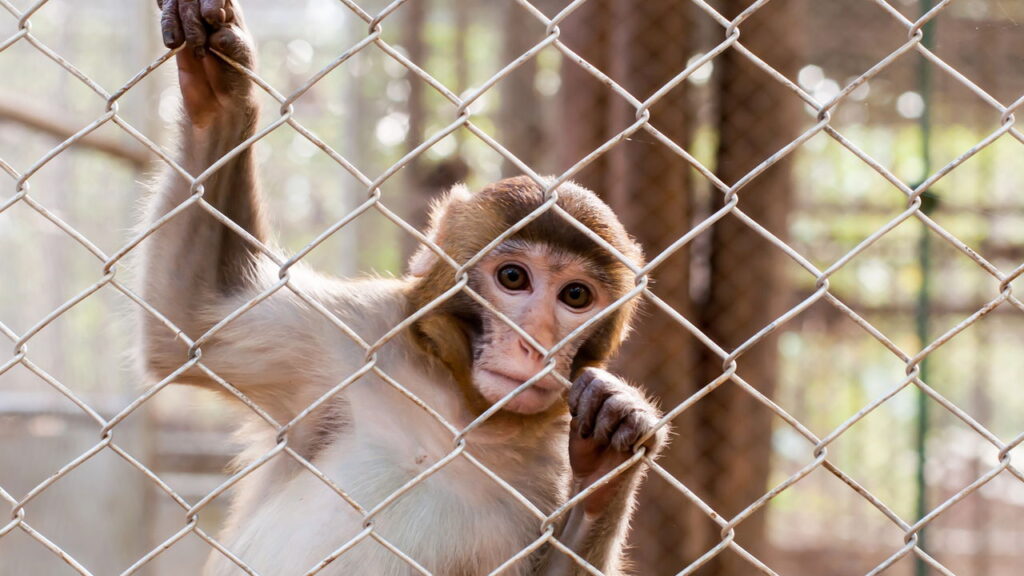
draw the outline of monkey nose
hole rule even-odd
[[[517,342],[519,350],[527,360],[538,363],[543,360],[543,355],[534,348],[522,338],[517,338]]]

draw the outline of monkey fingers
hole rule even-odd
[[[573,384],[568,397],[569,408],[575,422],[579,435],[583,438],[590,438],[593,433],[598,415],[604,403],[613,392],[613,388],[606,383],[612,380],[618,380],[612,375],[602,370],[591,368],[587,368]]]
[[[591,458],[599,458],[598,454],[610,449],[626,457],[636,443],[653,430],[659,419],[658,411],[644,398],[640,391],[607,372],[592,368],[586,370],[575,382],[569,394],[568,401],[573,419],[572,432],[587,443]],[[657,448],[665,434],[651,434],[646,444],[650,448]]]
[[[595,419],[593,427],[593,437],[600,445],[609,446],[616,451],[628,451],[632,445],[623,445],[622,441],[633,435],[630,430],[636,428],[635,416],[641,409],[629,394],[620,393],[609,395],[602,405]],[[613,439],[617,440],[613,444]]]
[[[232,0],[157,0],[162,16],[161,28],[164,44],[169,48],[176,48],[186,42],[192,49],[197,58],[201,58],[205,55],[206,47],[212,43],[212,35],[223,26],[231,24],[241,24],[241,12]]]
[[[161,10],[161,27],[163,42],[166,47],[172,49],[176,48],[183,43],[185,39],[179,12],[178,0],[158,0],[158,5]]]
[[[250,40],[244,30],[230,23],[220,28],[209,36],[209,45],[223,55],[244,67],[251,69],[254,63],[254,55]]]
[[[179,19],[181,23],[186,43],[192,50],[196,58],[200,59],[204,57],[206,52],[207,38],[207,31],[204,21],[202,20],[199,0],[177,0],[179,8]]]
[[[230,22],[229,9],[227,0],[201,0],[201,6],[200,11],[205,21],[212,26],[217,27]]]
[[[608,433],[608,445],[614,450],[624,453],[631,452],[635,444],[644,436],[651,431],[659,419],[656,413],[646,407],[642,408],[630,407],[628,412],[619,412],[620,417],[612,419],[618,426],[609,426],[612,431]],[[660,436],[654,436],[646,443],[651,447],[660,442]]]

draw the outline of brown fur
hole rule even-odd
[[[496,182],[469,196],[452,193],[433,207],[429,237],[457,263],[467,262],[497,237],[544,204],[544,190],[529,177],[521,176]],[[471,340],[477,330],[481,308],[468,294],[458,292],[416,323],[412,331],[419,344],[442,360],[453,372],[472,402],[478,406],[487,406],[468,382],[472,357]],[[634,274],[607,250],[579,231],[558,214],[549,209],[511,236],[511,240],[545,244],[583,257],[597,264],[607,277],[602,279],[612,290],[612,299],[618,299],[634,286]],[[641,247],[626,232],[612,210],[591,191],[570,182],[559,185],[557,205],[615,248],[638,266],[644,265]],[[634,299],[612,312],[593,329],[577,352],[570,377],[574,378],[586,366],[602,366],[617,350],[626,335],[636,307]],[[449,264],[435,257],[430,269],[410,285],[407,297],[410,314],[432,302],[456,283],[455,271]]]

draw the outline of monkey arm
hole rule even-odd
[[[629,525],[635,502],[635,495],[643,475],[637,465],[615,480],[615,485],[602,509],[592,510],[584,503],[570,511],[557,536],[559,540],[607,576],[617,576],[623,573],[620,565]],[[549,553],[548,561],[541,572],[542,576],[558,576],[581,575],[589,573],[567,555],[552,549]],[[584,488],[578,485],[574,495],[579,493]]]
[[[144,243],[143,297],[191,341],[200,343],[202,365],[239,389],[276,417],[287,419],[308,405],[327,382],[336,383],[338,374],[351,373],[353,360],[363,355],[322,315],[290,289],[294,287],[349,322],[358,315],[351,302],[385,306],[399,297],[398,290],[327,280],[298,265],[289,268],[289,287],[269,293],[279,278],[279,269],[264,252],[270,241],[253,149],[239,147],[256,133],[258,106],[252,82],[210,49],[249,69],[255,69],[255,51],[238,3],[233,0],[162,0],[162,23],[164,43],[171,49],[187,44],[176,56],[185,113],[179,122],[180,145],[176,160],[185,171],[199,180],[195,185],[171,169],[163,176],[150,201],[146,225],[158,227]],[[190,359],[186,341],[157,318],[146,313],[142,321],[143,359],[149,371],[160,379],[177,370]],[[198,366],[176,376],[178,382],[212,385],[214,379]],[[248,233],[248,238],[222,223],[212,214],[215,210]],[[217,324],[237,311],[243,311],[222,326]],[[182,206],[169,220],[159,221]]]
[[[187,173],[197,178],[228,154],[234,156],[195,186],[172,169],[162,177],[150,203],[147,222],[151,225],[186,202],[193,202],[157,228],[144,244],[143,297],[193,341],[276,279],[259,250],[241,235],[219,222],[198,198],[242,228],[263,245],[269,240],[252,147],[234,150],[255,133],[259,111],[251,81],[206,49],[211,47],[244,66],[254,66],[254,50],[242,23],[240,8],[229,1],[229,13],[217,12],[220,24],[212,27],[193,1],[164,0],[162,21],[165,43],[172,48],[188,43],[176,56],[185,113],[179,122],[180,142],[176,160]],[[202,346],[205,362],[218,359],[225,376],[248,377],[249,373],[268,373],[266,364],[277,361],[273,354],[244,354],[253,336],[264,335],[251,329],[269,322],[268,313],[285,322],[295,316],[279,309],[282,304],[260,305],[234,320]],[[185,363],[187,352],[174,333],[150,314],[143,319],[144,355],[149,368],[161,377]],[[191,370],[181,380],[203,382],[201,370]],[[235,343],[227,338],[232,332],[248,330],[248,335]],[[271,348],[264,337],[260,342],[264,348]]]
[[[159,227],[145,243],[143,296],[193,341],[216,324],[215,312],[222,310],[227,302],[253,290],[260,282],[257,250],[195,202]],[[244,150],[203,183],[202,199],[262,242],[267,242],[266,224],[259,210],[261,204],[252,150]],[[198,175],[252,134],[256,114],[254,107],[243,115],[227,114],[215,118],[206,126],[197,126],[186,117],[181,120],[181,148],[177,160],[189,174]],[[173,344],[174,335],[152,316],[146,315],[143,326],[146,343],[146,356],[151,368],[166,372],[184,363],[180,347]],[[174,173],[164,175],[151,203],[148,221],[152,224],[197,193],[185,179]]]
[[[604,370],[589,368],[575,381],[568,398],[572,418],[569,439],[569,453],[573,476],[573,497],[581,493],[631,457],[634,445],[647,437],[643,445],[651,456],[656,456],[665,443],[667,431],[664,427],[656,428],[660,418],[659,412],[639,390]],[[607,576],[622,575],[622,558],[630,519],[644,471],[642,462],[637,462],[592,492],[569,512],[556,536],[562,542]],[[567,576],[588,573],[568,556],[552,548],[539,573],[543,576]]]

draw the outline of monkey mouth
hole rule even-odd
[[[518,388],[537,374],[535,373],[517,376],[485,368],[480,371],[491,377],[506,382],[514,388]],[[550,376],[545,376],[539,380],[532,382],[531,387],[547,392],[557,392],[562,390],[563,386],[556,380]]]

